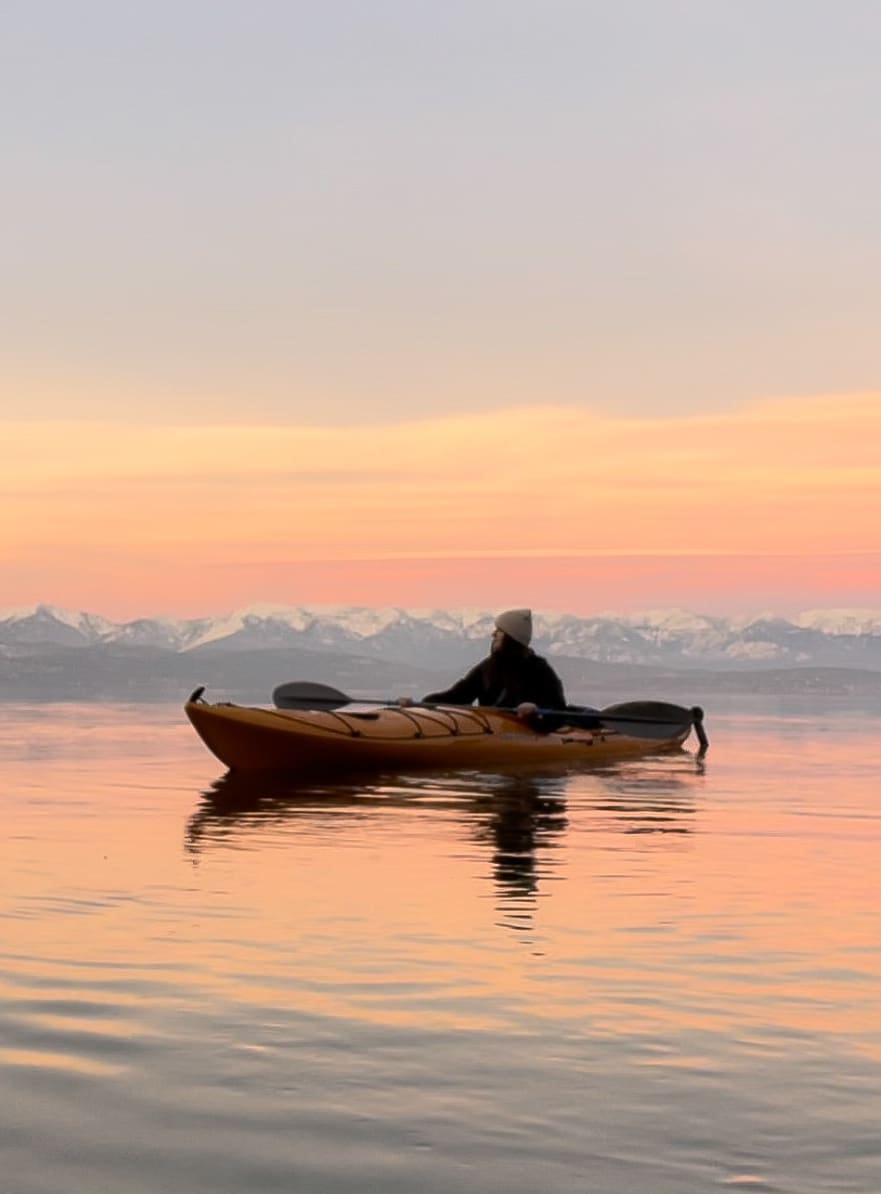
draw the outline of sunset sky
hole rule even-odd
[[[679,605],[706,613],[881,605],[881,76],[881,6],[859,0],[641,0],[374,1],[184,0],[150,3],[38,0],[6,7],[0,22],[0,91],[4,100],[3,351],[0,357],[0,610],[41,601],[115,616],[213,614],[254,602],[534,607],[579,613]]]

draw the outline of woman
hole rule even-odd
[[[532,616],[529,608],[504,611],[495,620],[495,629],[492,636],[490,654],[448,689],[426,695],[423,702],[429,704],[471,705],[476,701],[479,705],[516,709],[520,716],[528,717],[536,713],[536,708],[562,710],[567,707],[562,682],[545,659],[535,654],[529,646],[532,636]],[[404,705],[413,703],[408,697],[399,702]]]

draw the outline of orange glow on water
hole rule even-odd
[[[878,1027],[876,1002],[865,994],[878,979],[874,725],[861,733],[842,717],[834,735],[791,722],[776,733],[756,717],[720,723],[704,771],[687,755],[547,780],[441,777],[324,789],[255,781],[254,791],[219,788],[216,800],[201,799],[216,768],[177,714],[96,707],[12,719],[2,744],[10,801],[0,859],[7,880],[6,979],[19,972],[34,984],[35,1016],[64,1015],[77,1027],[77,1000],[93,990],[89,1032],[119,1037],[118,1016],[140,1035],[139,1010],[223,1001],[240,1007],[289,1008],[324,1016],[426,1028],[445,1024],[468,1030],[553,1020],[584,1033],[683,1039],[704,1032],[780,1040],[782,1031],[871,1040]],[[677,1048],[645,1064],[683,1062]],[[98,1014],[112,999],[114,1018]],[[51,1002],[67,989],[63,1009]]]

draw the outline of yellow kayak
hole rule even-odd
[[[232,771],[336,771],[484,770],[521,764],[530,766],[602,764],[646,754],[679,750],[694,727],[703,746],[705,740],[697,711],[651,702],[622,705],[586,717],[573,712],[571,725],[562,723],[550,733],[536,732],[513,711],[478,707],[384,705],[376,709],[354,703],[335,708],[268,708],[204,702],[199,688],[185,704],[186,715],[209,750]]]

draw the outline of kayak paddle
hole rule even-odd
[[[562,719],[565,724],[588,729],[613,729],[633,737],[667,739],[673,737],[687,727],[694,727],[702,752],[710,745],[703,727],[703,711],[697,707],[687,708],[666,702],[646,700],[620,703],[601,710],[578,707],[567,710],[537,708],[536,714]],[[324,710],[330,711],[352,703],[397,707],[396,701],[353,698],[333,687],[319,683],[294,681],[280,685],[272,693],[274,705],[279,709]],[[411,708],[439,708],[443,705],[415,701]],[[501,712],[517,712],[513,708]]]

